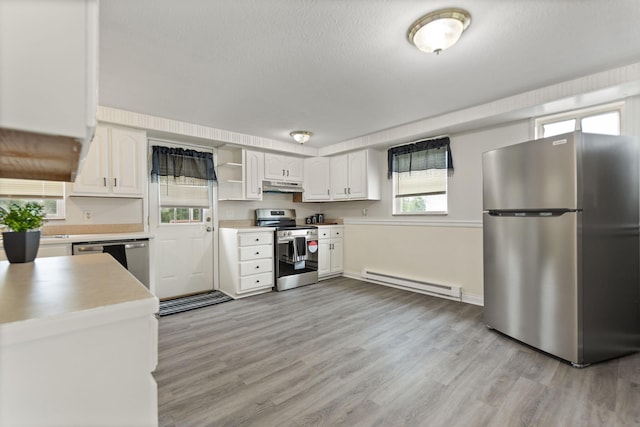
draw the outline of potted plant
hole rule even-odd
[[[12,231],[2,232],[4,250],[10,263],[23,263],[32,262],[35,258],[38,251],[40,240],[40,228],[43,224],[45,215],[44,208],[41,204],[35,202],[19,203],[13,202],[8,207],[8,209],[0,208],[0,224],[3,224]]]

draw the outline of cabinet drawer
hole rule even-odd
[[[240,247],[240,261],[247,261],[265,258],[272,258],[273,254],[273,245],[258,245],[254,246]]]
[[[342,238],[344,233],[344,228],[342,227],[332,227],[331,230],[331,237],[334,238]]]
[[[255,274],[265,272],[269,272],[273,271],[273,261],[272,257],[267,259],[263,259],[259,260],[240,262],[240,275],[243,276]]]
[[[239,235],[239,242],[240,246],[262,245],[267,244],[273,244],[273,232],[263,232],[261,233],[251,233],[243,234],[245,233]]]
[[[319,240],[328,239],[331,237],[331,228],[329,227],[318,227],[318,238]]]
[[[263,273],[240,278],[240,283],[239,292],[244,292],[249,291],[260,288],[269,287],[273,287],[273,274],[269,272],[270,273]]]

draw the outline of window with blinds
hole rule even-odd
[[[20,202],[35,201],[40,203],[44,206],[47,219],[64,219],[65,215],[65,204],[64,200],[65,192],[65,183],[57,181],[47,181],[29,180],[0,178],[0,207],[6,208],[12,202]]]
[[[44,181],[0,178],[0,198],[27,199],[60,199],[64,198],[64,182],[52,181]]]
[[[389,148],[388,153],[388,175],[392,180],[394,201],[393,215],[410,215],[442,213],[447,213],[447,193],[448,177],[453,171],[453,165],[449,137],[442,138],[422,140],[400,146]]]
[[[160,176],[158,179],[159,186],[160,214],[160,224],[190,224],[203,222],[204,215],[203,210],[210,208],[210,188],[209,181],[205,180],[187,177]]]

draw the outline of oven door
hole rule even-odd
[[[300,236],[279,236],[277,240],[275,263],[276,289],[279,291],[315,283],[317,282],[318,252],[318,242],[316,237]]]

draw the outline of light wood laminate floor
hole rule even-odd
[[[640,354],[635,354],[578,370],[484,327],[481,307],[342,278],[279,293],[270,293],[160,318],[159,366],[155,374],[158,384],[160,426],[562,426],[640,426]]]

